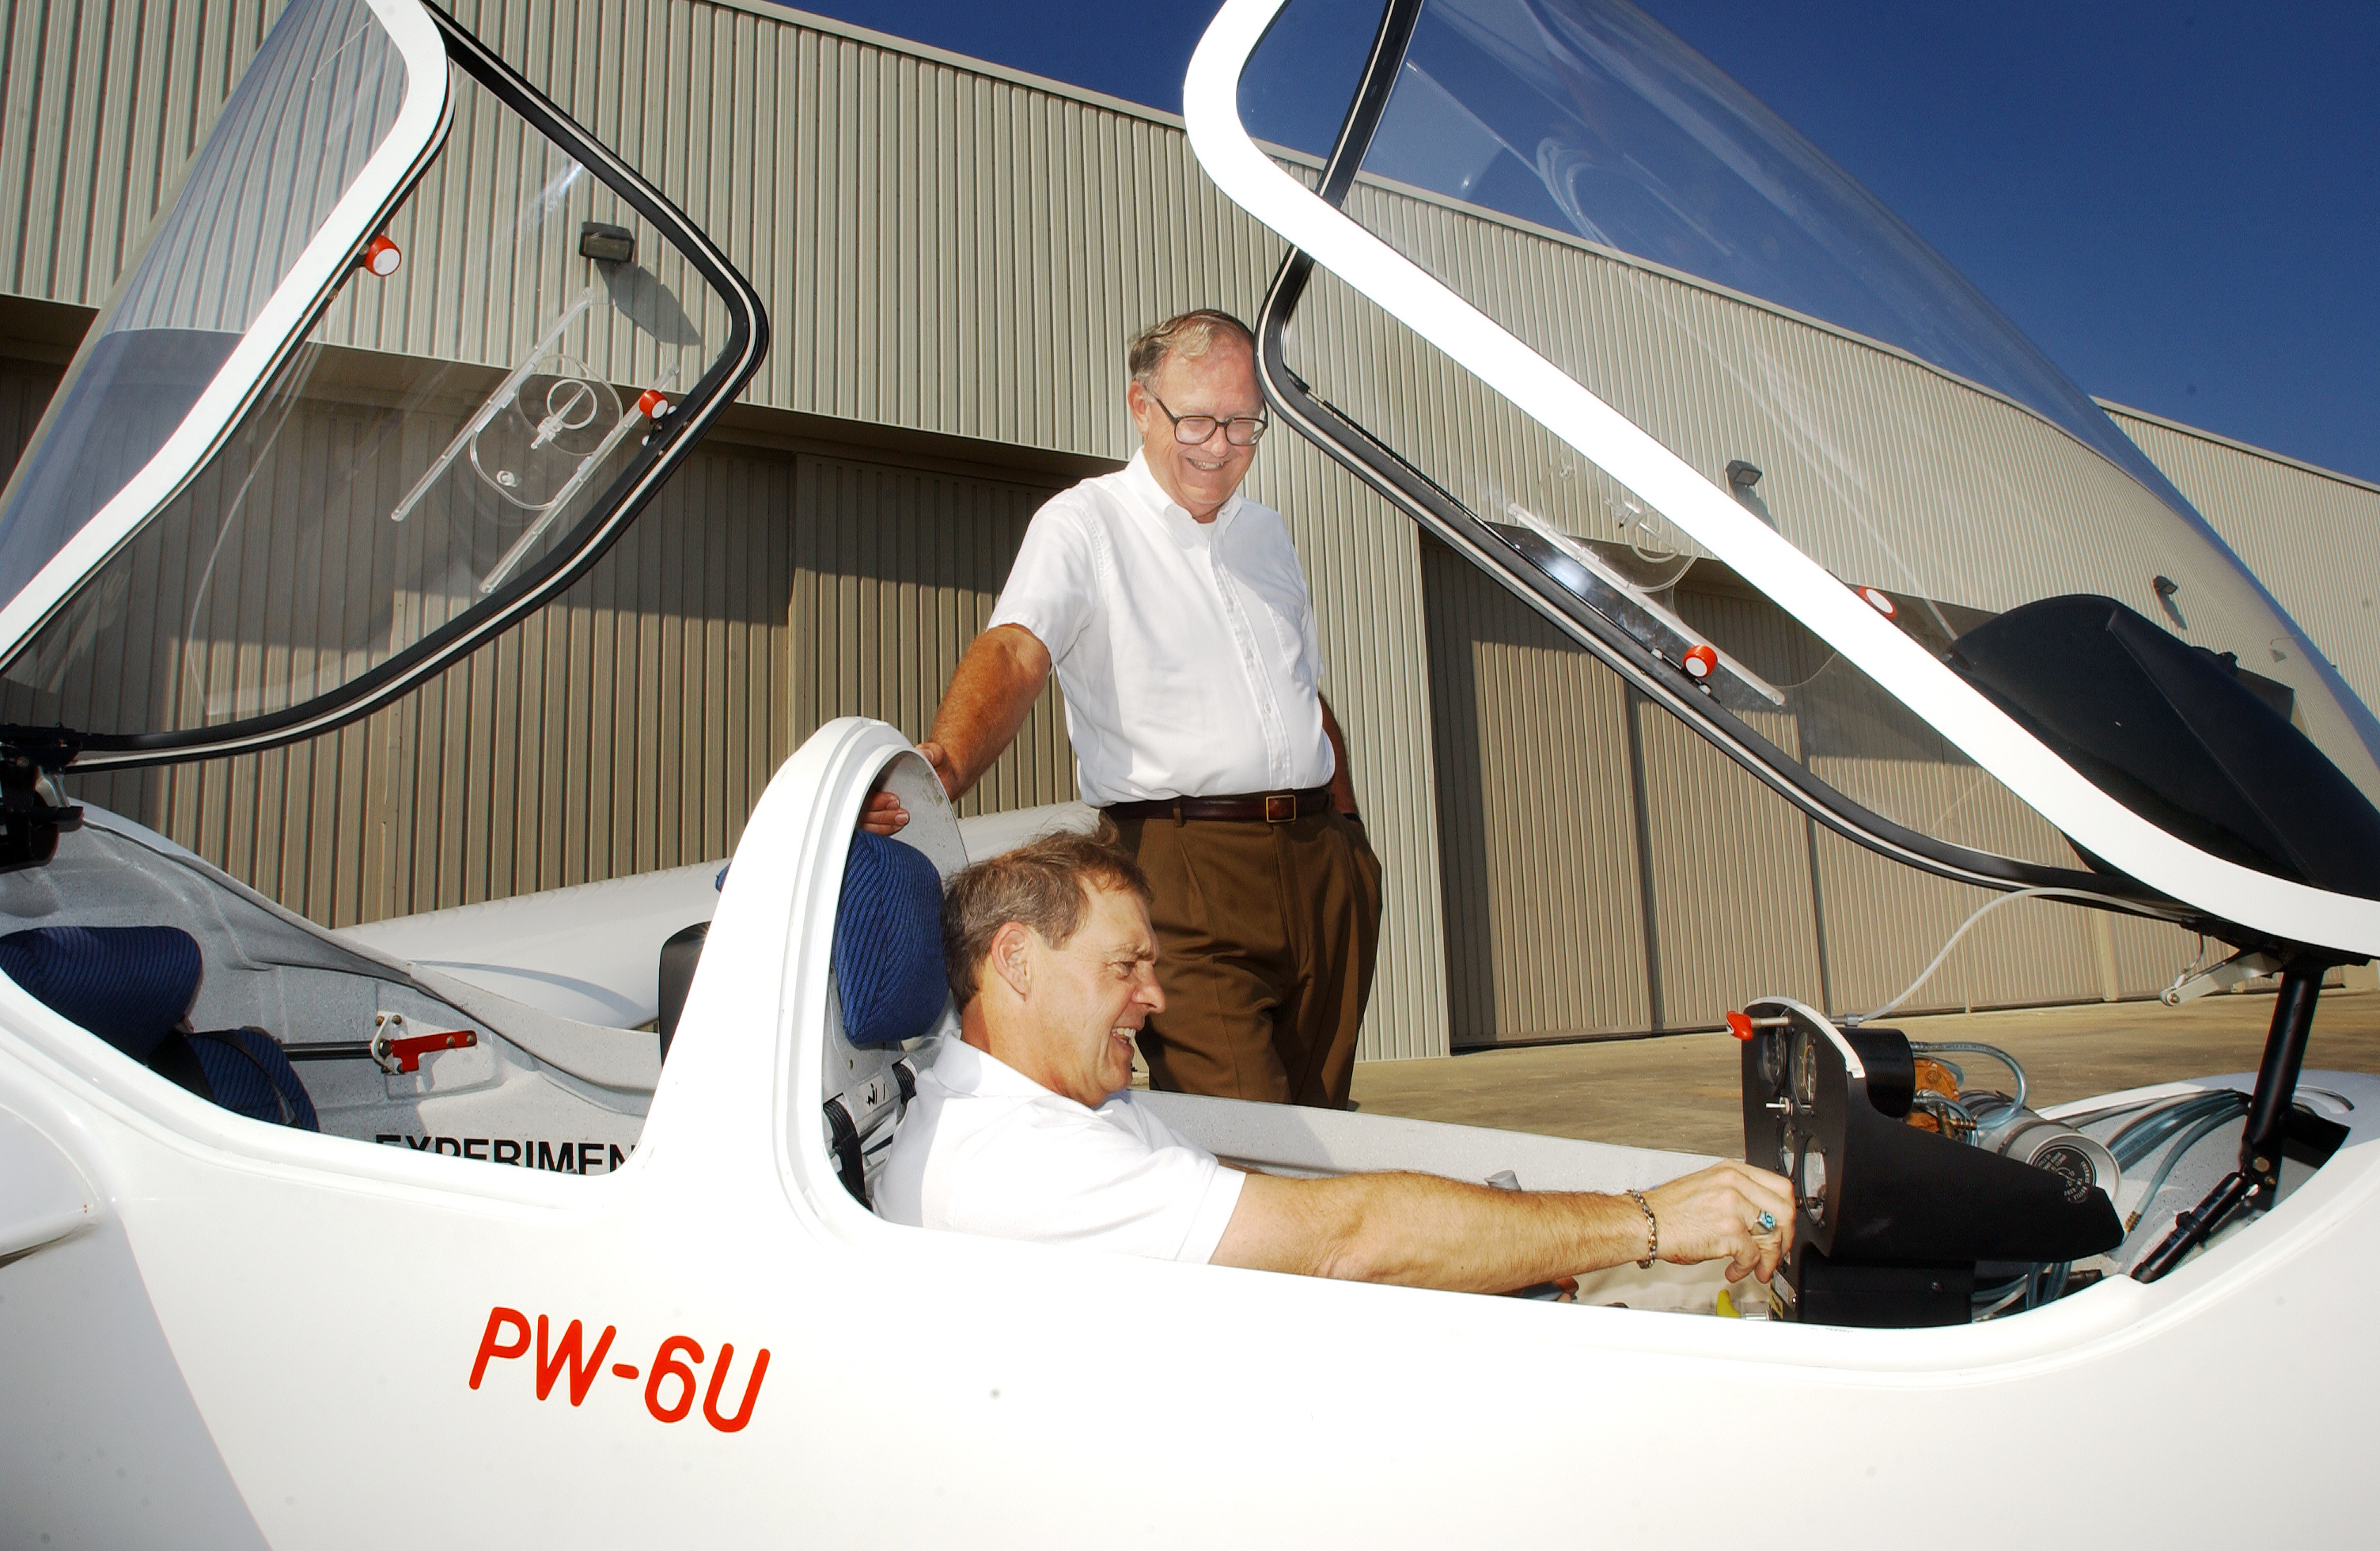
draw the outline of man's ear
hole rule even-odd
[[[1033,951],[1037,939],[1030,928],[1019,922],[1010,921],[1001,926],[991,940],[986,961],[989,967],[1021,1001],[1029,998],[1032,975]]]
[[[1154,403],[1145,385],[1136,379],[1128,382],[1125,397],[1125,406],[1137,431],[1147,433],[1148,418],[1155,411]]]

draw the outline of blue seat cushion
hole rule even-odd
[[[54,927],[27,929],[0,937],[0,971],[55,1012],[96,1035],[135,1060],[145,1062],[188,1013],[197,995],[204,967],[199,947],[190,934],[173,927]]]
[[[941,884],[937,868],[921,852],[892,839],[862,831],[856,833],[846,860],[832,948],[832,962],[847,1039],[859,1046],[896,1044],[928,1032],[938,1019],[948,996],[941,934]]]
[[[188,1036],[214,1100],[219,1106],[251,1119],[313,1131],[320,1129],[317,1112],[282,1047],[261,1029],[248,1027],[196,1033]]]

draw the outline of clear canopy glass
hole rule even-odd
[[[333,694],[573,556],[611,512],[664,406],[694,388],[730,341],[730,309],[704,274],[614,188],[458,67],[448,139],[354,271],[207,458],[0,667],[0,720],[67,726],[99,739],[186,733],[272,717]],[[360,3],[295,6],[210,139],[199,168],[75,376],[0,526],[0,569],[19,585],[154,453],[251,321],[276,255],[302,245],[353,173],[371,127],[386,124],[376,32]]]
[[[1674,36],[1620,0],[1427,0],[1343,211],[1679,455],[1946,661],[1970,632],[2022,605],[2084,594],[2110,598],[2177,639],[2222,654],[2364,794],[2380,800],[2380,727],[2251,575],[2109,419],[1948,264],[1823,154]],[[1318,273],[1294,312],[1283,346],[1298,378],[1630,636],[1673,662],[1697,645],[1716,648],[1706,685],[1721,707],[1851,801],[1922,836],[2025,863],[2072,866],[2073,854],[2047,824],[1812,633],[1712,558],[1678,522],[1441,356],[1351,286]],[[1249,132],[1310,156],[1325,151],[1309,103],[1327,97],[1343,113],[1381,13],[1360,0],[1292,0],[1243,72],[1239,103]]]
[[[24,461],[0,527],[0,600],[16,596],[77,531],[153,457],[218,372],[308,244],[394,129],[407,87],[405,60],[364,0],[294,4],[269,34],[186,174],[184,184],[62,391],[50,430]]]

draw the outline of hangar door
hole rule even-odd
[[[1424,559],[1452,1043],[1458,1047],[1718,1026],[1725,1012],[1763,992],[1791,995],[1838,1014],[1872,1010],[1900,992],[1988,892],[1890,864],[1814,823],[1596,661],[1452,551],[1426,539]],[[2029,901],[1986,916],[1909,1005],[1911,1012],[2153,996],[2198,949],[2178,927]],[[1860,761],[1867,788],[1888,781],[1996,849],[2020,842],[1999,830],[2030,825],[2032,847],[2062,842],[1922,724],[1863,721],[1858,740],[1781,715],[1760,720],[1760,731],[1831,779],[1838,762]],[[1814,673],[1805,634],[1773,606],[1703,561],[1673,593],[1675,611],[1718,646],[1782,684]]]

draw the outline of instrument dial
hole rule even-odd
[[[1815,1036],[1806,1029],[1795,1034],[1791,1065],[1794,1095],[1805,1109],[1815,1106],[1817,1085]]]
[[[1763,1030],[1755,1035],[1756,1065],[1765,1084],[1771,1089],[1782,1089],[1786,1052],[1785,1038],[1776,1030]]]
[[[1803,1206],[1815,1218],[1823,1220],[1827,1172],[1825,1154],[1815,1145],[1808,1145],[1801,1156],[1794,1176],[1795,1187]]]

